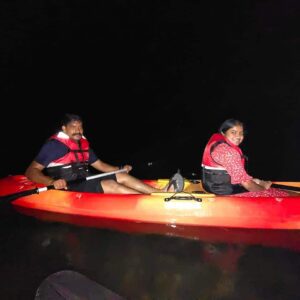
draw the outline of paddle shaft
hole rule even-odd
[[[50,185],[44,187],[36,188],[29,190],[23,191],[8,195],[2,196],[0,197],[0,201],[12,201],[18,198],[34,194],[38,194],[45,191],[55,189],[54,185]],[[104,177],[111,175],[127,172],[128,171],[124,168],[116,171],[109,172],[93,175],[78,179],[69,181],[67,182],[81,182],[99,178]]]
[[[273,183],[271,186],[271,187],[276,188],[287,190],[294,191],[300,191],[300,187],[292,186],[281,184]]]

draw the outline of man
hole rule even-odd
[[[106,163],[99,159],[89,145],[89,143],[83,134],[83,126],[81,117],[73,114],[66,114],[62,122],[61,130],[55,134],[45,143],[36,157],[25,171],[25,175],[32,181],[46,185],[54,185],[55,189],[67,189],[72,191],[89,192],[126,194],[150,194],[154,192],[179,192],[183,190],[184,181],[180,174],[175,174],[166,187],[161,190],[146,184],[142,181],[128,174],[132,168],[129,164],[122,167],[127,171],[103,177],[90,180],[79,180],[90,175],[89,165],[100,172],[111,172],[119,170],[119,168]]]

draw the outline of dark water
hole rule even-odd
[[[63,270],[74,270],[83,274],[127,299],[258,299],[299,299],[300,294],[299,290],[300,280],[299,274],[300,260],[300,253],[292,249],[259,245],[248,245],[240,243],[214,243],[168,236],[154,235],[130,234],[98,228],[86,228],[60,223],[44,222],[15,212],[10,205],[1,208],[1,243],[0,248],[1,270],[1,299],[33,299],[37,288],[46,277],[55,272]]]

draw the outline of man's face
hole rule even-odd
[[[79,141],[81,138],[83,134],[83,131],[82,122],[78,121],[71,121],[71,122],[66,125],[67,126],[62,126],[62,128],[63,132],[69,136],[72,139],[76,141]]]

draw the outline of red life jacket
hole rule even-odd
[[[85,137],[83,137],[77,142],[69,138],[69,136],[62,132],[60,132],[50,137],[50,138],[58,141],[65,145],[68,149],[68,152],[64,156],[52,161],[44,171],[47,175],[51,177],[56,179],[61,178],[68,180],[74,180],[80,178],[85,177],[89,175],[88,165],[89,155],[89,143]]]
[[[209,169],[213,169],[226,170],[221,165],[214,161],[211,155],[215,147],[221,143],[225,143],[229,145],[229,146],[233,148],[240,154],[243,165],[245,165],[245,159],[241,149],[237,146],[232,143],[223,136],[222,134],[217,133],[212,135],[207,144],[204,150],[202,161],[202,167]]]
[[[88,162],[89,156],[89,143],[85,137],[82,137],[78,143],[73,140],[69,138],[69,136],[62,132],[58,132],[60,133],[54,135],[49,138],[57,140],[62,143],[67,147],[69,151],[67,154],[60,158],[54,161],[49,164],[49,167],[68,164],[77,163],[81,163]],[[80,148],[79,146],[79,142],[81,146]]]
[[[211,154],[216,146],[221,143],[225,143],[234,148],[240,154],[243,165],[245,165],[245,157],[243,154],[241,149],[226,139],[222,134],[217,133],[212,135],[207,144],[204,150],[202,160],[202,183],[205,190],[212,193],[223,195],[227,195],[245,192],[248,191],[239,184],[231,184],[231,178],[225,168],[213,160]]]

